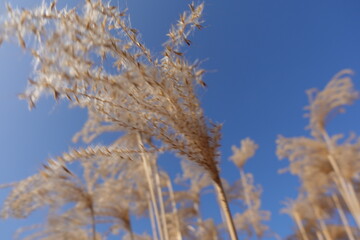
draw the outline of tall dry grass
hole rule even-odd
[[[239,180],[232,184],[221,178],[218,165],[221,125],[211,122],[205,115],[196,94],[196,87],[206,86],[201,76],[206,72],[196,63],[191,63],[184,57],[183,48],[191,44],[190,35],[194,30],[202,28],[201,16],[204,5],[192,3],[169,32],[161,58],[156,58],[140,40],[136,29],[132,28],[126,11],[102,2],[87,0],[80,9],[58,9],[55,1],[33,9],[14,9],[8,6],[8,15],[1,25],[0,41],[16,41],[24,49],[32,54],[35,62],[34,70],[26,90],[20,97],[27,100],[31,109],[42,95],[52,94],[56,100],[67,99],[71,104],[88,110],[88,119],[81,131],[74,136],[74,141],[81,139],[88,144],[105,132],[123,132],[121,136],[108,146],[99,146],[73,150],[47,162],[37,174],[11,185],[12,190],[2,207],[2,218],[24,218],[40,208],[47,209],[48,215],[44,223],[20,229],[16,237],[27,239],[105,239],[112,235],[131,240],[140,239],[170,240],[193,239],[215,240],[224,238],[226,231],[232,240],[253,238],[276,237],[263,222],[270,220],[270,213],[261,209],[261,188],[255,185],[253,175],[244,171],[244,165],[256,152],[258,145],[248,138],[241,141],[240,147],[232,146],[233,154],[230,158],[239,169]],[[341,135],[329,136],[325,128],[328,118],[359,97],[354,89],[349,75],[352,71],[344,70],[336,75],[322,92],[309,91],[309,113],[311,138],[304,137],[292,138],[278,137],[278,157],[290,159],[289,171],[300,178],[302,183],[298,199],[288,201],[285,210],[294,220],[298,230],[288,239],[359,239],[360,215],[358,176],[359,141],[355,138],[340,142]],[[209,191],[215,191],[224,223],[217,225],[213,219],[204,219],[201,210],[201,197]],[[182,161],[182,174],[173,180],[157,166],[158,155],[168,151],[175,153]],[[151,228],[151,235],[134,232],[134,217],[147,219]],[[243,212],[232,215],[229,206],[230,202],[240,203],[243,207]],[[111,73],[104,67],[105,59],[113,65]],[[185,184],[186,190],[175,190],[174,184]]]
[[[326,124],[335,114],[343,112],[346,105],[350,105],[359,97],[359,93],[355,90],[351,79],[352,71],[345,69],[335,75],[322,91],[312,89],[308,91],[310,105],[307,106],[309,122],[310,137],[301,137],[287,138],[280,136],[277,141],[277,153],[280,159],[287,158],[290,162],[289,171],[301,179],[301,187],[298,198],[287,202],[284,211],[293,218],[299,230],[297,234],[299,239],[358,239],[360,227],[359,222],[360,213],[358,184],[359,180],[359,139],[354,135],[345,140],[342,134],[330,136],[326,130]]]

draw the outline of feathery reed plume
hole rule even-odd
[[[307,115],[310,121],[309,125],[312,135],[316,138],[322,138],[325,130],[326,124],[330,118],[334,116],[335,114],[343,112],[345,105],[351,105],[355,100],[359,98],[359,93],[354,90],[352,81],[349,75],[353,75],[353,71],[349,69],[345,69],[337,73],[326,86],[323,90],[319,92],[315,89],[311,89],[307,91],[308,96],[310,105],[305,108],[310,112]]]
[[[3,210],[3,217],[16,216],[14,217],[25,216],[40,207],[49,206],[54,211],[58,211],[69,203],[75,203],[74,207],[70,213],[72,218],[81,219],[82,226],[90,225],[93,240],[96,239],[95,219],[93,193],[94,182],[90,177],[90,172],[86,168],[84,172],[85,184],[84,186],[81,180],[75,175],[62,163],[56,161],[50,160],[48,164],[44,165],[44,169],[37,174],[20,182],[13,188],[12,192],[5,202]],[[86,215],[90,222],[83,220]]]
[[[240,148],[235,147],[237,146],[232,146],[233,155],[230,158],[239,169],[241,178],[239,182],[235,182],[234,187],[235,189],[241,187],[241,193],[236,198],[240,199],[244,202],[245,210],[242,214],[236,213],[234,217],[235,224],[236,228],[240,231],[244,231],[249,239],[255,234],[258,238],[262,238],[268,231],[268,227],[261,222],[270,220],[270,212],[266,211],[260,210],[261,202],[261,188],[254,186],[253,181],[253,175],[250,173],[245,173],[244,169],[244,165],[248,159],[254,156],[258,146],[255,142],[248,138],[245,139],[240,142]]]
[[[50,214],[47,220],[46,224],[43,225],[41,229],[23,238],[18,238],[20,234],[26,233],[26,228],[19,230],[14,238],[16,239],[31,240],[55,240],[59,239],[80,240],[86,240],[93,239],[92,234],[88,229],[84,229],[80,227],[79,221],[86,221],[87,217],[85,216],[80,220],[78,215],[76,218],[72,218],[71,213],[72,212],[68,212],[61,215],[54,214]],[[101,240],[103,239],[100,234],[97,233],[95,239],[97,240]],[[34,230],[34,228],[30,227],[30,230]]]
[[[344,106],[352,104],[360,95],[354,88],[350,76],[353,72],[347,69],[341,71],[335,75],[322,91],[310,90],[308,92],[310,104],[306,109],[310,112],[307,115],[310,121],[309,126],[313,138],[300,137],[294,138],[287,138],[280,136],[277,141],[277,154],[280,159],[285,158],[290,159],[290,165],[289,169],[291,173],[300,177],[301,181],[301,199],[295,202],[308,202],[315,214],[312,218],[312,223],[308,226],[318,227],[312,231],[305,232],[306,225],[309,220],[303,218],[299,215],[301,211],[288,210],[287,212],[292,215],[299,229],[303,239],[313,238],[305,235],[313,232],[318,238],[327,239],[337,239],[332,235],[336,235],[334,229],[340,230],[350,239],[355,239],[360,229],[360,207],[359,200],[354,186],[358,185],[357,177],[360,171],[358,164],[359,152],[359,141],[354,135],[342,143],[339,143],[343,136],[339,134],[333,136],[329,136],[326,130],[326,124],[331,117],[335,114],[344,111]],[[335,219],[340,219],[342,225],[338,226],[330,226],[328,219]],[[357,229],[348,224],[353,221],[357,224]],[[325,212],[323,203],[329,203]],[[319,199],[322,203],[320,207]],[[351,217],[351,222],[347,219]]]
[[[257,151],[258,146],[255,142],[248,138],[246,138],[240,142],[240,148],[235,147],[237,146],[232,146],[233,155],[230,158],[231,161],[240,169],[242,169],[247,160],[255,155],[256,149]]]
[[[130,219],[131,213],[140,214],[146,203],[142,197],[135,190],[140,190],[144,195],[144,188],[138,189],[139,185],[132,174],[139,173],[139,163],[136,159],[140,153],[134,150],[129,150],[111,147],[114,151],[110,154],[101,151],[102,147],[95,147],[84,150],[73,150],[73,154],[65,154],[57,160],[50,160],[39,173],[14,185],[11,193],[5,201],[2,211],[2,217],[26,217],[35,210],[41,207],[49,206],[51,211],[49,221],[46,228],[33,236],[61,236],[56,234],[63,234],[68,235],[73,231],[87,230],[90,234],[88,239],[100,239],[96,230],[96,224],[110,224],[111,233],[124,229],[131,239],[135,239],[136,234],[133,234]],[[79,177],[65,165],[64,158],[70,163],[80,163],[82,167],[83,177]],[[129,188],[132,184],[135,188]],[[62,211],[70,207],[70,210]],[[65,227],[71,223],[71,227]]]
[[[211,124],[206,120],[195,93],[195,84],[206,86],[201,77],[205,71],[199,68],[197,63],[189,64],[180,49],[185,45],[190,45],[189,34],[195,29],[201,29],[201,16],[204,4],[189,4],[190,10],[183,13],[176,26],[172,27],[168,35],[169,39],[164,45],[163,59],[155,59],[149,51],[140,41],[136,30],[130,26],[125,12],[101,1],[86,0],[83,9],[57,10],[56,2],[31,10],[8,9],[8,17],[1,25],[1,40],[9,40],[15,37],[22,48],[31,52],[35,60],[34,73],[25,92],[21,97],[28,100],[30,109],[34,107],[40,95],[52,93],[55,99],[67,98],[75,105],[88,108],[89,118],[83,129],[77,137],[82,136],[85,141],[90,141],[105,131],[126,131],[130,133],[137,133],[146,138],[157,138],[169,149],[203,167],[210,175],[215,187],[221,208],[225,217],[231,239],[237,239],[235,228],[221,181],[217,164],[220,135],[220,125]],[[116,68],[113,74],[106,71],[102,61],[107,58]],[[25,39],[32,35],[36,43],[31,48]]]

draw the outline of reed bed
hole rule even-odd
[[[3,204],[1,214],[2,218],[26,218],[34,211],[45,209],[47,216],[43,223],[20,229],[14,238],[30,240],[34,239],[98,240],[116,236],[120,239],[139,240],[153,239],[158,240],[200,239],[205,240],[279,238],[265,225],[270,219],[270,212],[261,209],[261,187],[254,184],[254,176],[244,170],[244,165],[256,152],[258,145],[249,138],[242,140],[239,147],[232,146],[233,155],[229,158],[239,170],[239,180],[231,184],[221,177],[219,166],[220,152],[221,125],[213,122],[205,116],[196,93],[196,88],[206,86],[202,77],[205,72],[197,62],[191,63],[185,58],[184,47],[191,46],[190,33],[202,28],[202,15],[204,4],[189,3],[189,10],[181,14],[177,23],[171,27],[160,58],[156,58],[139,38],[138,31],[131,26],[127,12],[102,1],[86,0],[81,7],[73,9],[58,9],[56,1],[31,9],[14,9],[8,4],[6,18],[1,24],[0,41],[15,41],[26,51],[32,54],[35,64],[28,86],[20,98],[27,100],[31,110],[42,95],[51,94],[57,100],[66,99],[71,105],[88,109],[88,119],[83,128],[74,137],[74,141],[82,140],[90,146],[85,148],[75,149],[47,161],[39,172],[21,181],[6,186],[11,188],[11,192]],[[311,137],[300,137],[288,138],[280,136],[277,140],[277,153],[280,159],[287,158],[290,164],[288,171],[301,179],[301,187],[297,200],[287,200],[284,210],[293,219],[297,230],[287,239],[349,239],[353,240],[360,239],[359,166],[359,138],[353,137],[344,141],[342,135],[330,136],[326,130],[326,124],[330,118],[359,97],[359,93],[354,90],[351,78],[352,70],[343,70],[337,74],[322,91],[309,90],[308,114]],[[223,221],[218,225],[214,219],[204,219],[200,209],[202,196],[209,191],[215,193]],[[173,152],[181,161],[182,173],[174,180],[158,166],[158,157],[165,152]],[[106,146],[91,146],[92,140],[106,132],[122,132],[117,140]],[[134,217],[147,219],[151,228],[151,234],[134,232]],[[232,201],[242,204],[243,212],[232,213],[229,206]],[[113,71],[106,70],[105,61],[113,66]],[[182,191],[173,185],[179,184],[186,186]]]

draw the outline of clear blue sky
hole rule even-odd
[[[193,45],[185,50],[189,59],[206,59],[202,66],[209,71],[204,77],[208,87],[199,94],[207,116],[214,121],[223,123],[222,157],[221,166],[223,176],[232,181],[239,177],[238,172],[228,160],[231,153],[231,145],[239,145],[240,140],[246,137],[254,139],[260,146],[256,156],[247,163],[246,171],[253,173],[256,183],[263,186],[262,209],[272,211],[272,218],[269,224],[272,230],[283,237],[291,233],[293,224],[288,216],[278,213],[282,206],[281,202],[287,198],[296,196],[298,181],[296,177],[288,174],[278,175],[277,171],[287,165],[287,161],[279,161],[275,154],[275,141],[278,134],[290,137],[309,134],[304,129],[307,124],[307,119],[303,118],[303,107],[307,104],[306,89],[324,87],[331,77],[341,69],[350,68],[356,72],[354,79],[356,88],[360,90],[360,2],[356,0],[340,1],[336,0],[318,1],[306,0],[302,1],[276,0],[242,0],[222,1],[208,0],[206,4],[204,14],[205,28],[191,37]],[[40,164],[49,157],[58,155],[72,146],[71,139],[74,133],[80,129],[86,118],[86,112],[78,109],[69,109],[66,103],[57,104],[50,98],[41,100],[34,111],[29,112],[25,101],[18,100],[16,95],[24,90],[28,76],[31,71],[30,57],[13,44],[5,44],[0,49],[0,69],[2,85],[0,89],[0,148],[1,154],[0,183],[16,181],[35,173],[40,168]],[[155,53],[160,54],[162,43],[171,23],[175,23],[180,13],[187,8],[188,0],[128,0],[126,4],[131,15],[133,27],[139,29],[144,43]],[[347,114],[336,117],[329,125],[330,133],[360,131],[360,102],[347,109]],[[12,239],[12,234],[17,227],[30,223],[25,221],[0,221],[0,239]],[[178,160],[162,158],[161,165],[172,173],[179,170]],[[218,217],[218,210],[214,208],[205,208],[213,203],[209,202],[203,209],[205,215]],[[19,0],[13,0],[11,5],[28,6],[42,1],[29,1],[25,4]],[[110,137],[104,137],[96,141],[108,144]],[[5,1],[0,0],[0,11],[3,15]],[[7,191],[1,189],[0,202],[4,199]],[[59,0],[61,6],[67,1]],[[41,219],[41,215],[34,218]]]

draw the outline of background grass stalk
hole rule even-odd
[[[240,174],[241,178],[242,186],[244,190],[245,197],[245,201],[248,208],[249,210],[250,208],[250,218],[252,225],[255,221],[254,216],[252,209],[252,204],[250,199],[248,186],[245,172],[244,172],[243,168],[240,168]]]
[[[341,205],[339,200],[337,196],[336,195],[332,195],[332,198],[337,210],[340,217],[342,223],[344,227],[346,232],[349,239],[350,240],[355,240],[355,238],[349,226],[350,226],[346,216]]]
[[[332,238],[331,238],[325,223],[324,222],[324,221],[320,215],[319,209],[315,206],[313,206],[313,208],[315,215],[318,220],[318,224],[319,223],[322,234],[325,238],[325,240],[332,240]]]
[[[163,197],[160,180],[156,163],[155,164],[154,168],[150,168],[151,170],[153,169],[155,179],[156,189],[157,191],[160,208],[160,210],[161,220],[164,232],[164,236],[166,240],[170,239],[169,238],[168,229],[167,225],[165,209],[164,204]]]
[[[360,229],[360,206],[355,194],[351,194],[351,189],[353,189],[352,185],[350,182],[346,181],[341,172],[337,162],[333,155],[334,149],[334,148],[329,136],[325,130],[322,130],[322,135],[329,150],[328,159],[336,175],[335,175],[338,181],[335,181],[341,194],[351,213],[359,229]]]
[[[144,168],[144,169],[148,184],[153,210],[155,216],[155,220],[160,239],[160,240],[164,240],[164,235],[162,226],[159,214],[159,211],[154,191],[154,187],[153,182],[151,178],[151,175],[148,157],[146,156],[145,152],[145,148],[142,141],[141,137],[139,133],[137,133],[137,139],[139,148],[142,152],[141,151],[141,156]]]
[[[175,218],[176,232],[177,232],[176,234],[177,240],[182,240],[182,236],[180,226],[180,222],[178,213],[176,203],[173,189],[172,184],[170,179],[167,179],[167,185],[169,193],[169,195],[171,203],[173,213]]]
[[[155,220],[154,213],[153,209],[151,205],[151,200],[149,194],[147,194],[148,204],[149,214],[151,226],[152,231],[153,235],[153,238],[154,240],[158,240],[158,237],[156,228],[156,224]]]
[[[303,225],[301,219],[299,215],[296,211],[292,211],[292,215],[297,225],[303,240],[309,240],[308,236],[307,235]]]
[[[319,240],[324,240],[324,238],[322,234],[318,231],[316,231],[316,235],[318,239]]]

